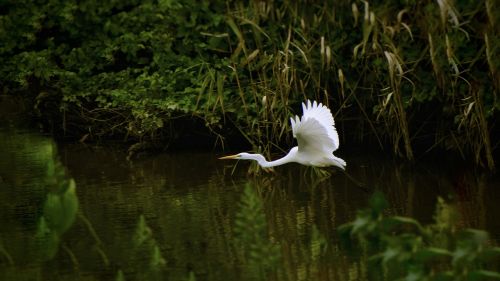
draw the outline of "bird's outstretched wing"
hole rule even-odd
[[[291,123],[294,137],[298,140],[298,149],[301,151],[327,151],[330,153],[336,150],[339,146],[339,139],[337,131],[336,131],[333,117],[329,109],[320,103],[318,104],[315,100],[312,104],[308,99],[307,103],[302,103],[303,113],[302,119],[295,115],[295,119],[291,117]]]

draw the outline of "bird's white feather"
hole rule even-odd
[[[302,119],[295,115],[295,120],[291,119],[292,130],[295,138],[297,138],[299,150],[304,152],[309,151],[327,151],[331,153],[339,148],[339,138],[335,126],[334,119],[329,109],[320,103],[319,104],[315,101],[311,103],[309,99],[307,102],[302,104],[303,112]]]

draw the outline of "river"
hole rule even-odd
[[[241,249],[241,243],[253,238],[244,234],[264,229],[266,238],[259,242],[267,252],[254,249],[264,262],[277,263],[280,269],[269,276],[267,280],[356,280],[360,270],[359,265],[348,263],[339,250],[337,229],[341,224],[354,220],[357,210],[366,207],[373,190],[383,191],[389,203],[387,215],[411,216],[425,224],[432,223],[438,197],[454,203],[459,214],[459,226],[484,229],[490,232],[493,242],[500,239],[500,221],[497,216],[500,199],[499,179],[461,162],[445,158],[421,160],[411,164],[379,154],[352,150],[338,153],[348,162],[347,174],[330,168],[330,175],[322,175],[309,168],[291,164],[275,168],[273,172],[248,175],[249,162],[236,162],[217,160],[221,153],[191,152],[165,152],[128,160],[123,148],[113,145],[55,144],[51,138],[32,131],[5,128],[0,131],[0,269],[0,280],[245,280],[250,259]],[[68,215],[68,227],[58,231],[50,250],[41,256],[31,247],[41,233],[55,233],[50,227],[42,228],[40,217],[47,217],[46,196],[48,189],[47,165],[61,172],[64,185],[70,185],[69,179],[74,178],[76,198],[69,193],[59,193],[63,212]],[[77,214],[72,213],[73,205],[78,207]],[[246,189],[251,191],[245,200]]]

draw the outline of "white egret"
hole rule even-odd
[[[344,170],[347,163],[342,159],[333,155],[333,152],[339,148],[339,138],[335,126],[334,119],[330,110],[323,104],[307,100],[307,103],[302,103],[303,113],[302,117],[295,116],[295,118],[291,118],[291,124],[294,137],[297,139],[298,145],[292,148],[287,155],[282,158],[272,161],[267,161],[263,155],[259,154],[241,153],[235,155],[225,156],[218,159],[231,159],[254,160],[262,167],[267,168],[293,162],[299,163],[303,165],[321,167],[336,166]]]

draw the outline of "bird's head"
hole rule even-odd
[[[250,160],[261,161],[265,161],[265,159],[262,155],[258,154],[252,154],[243,152],[233,155],[232,155],[221,157],[218,159],[225,160],[231,159],[242,160]]]

